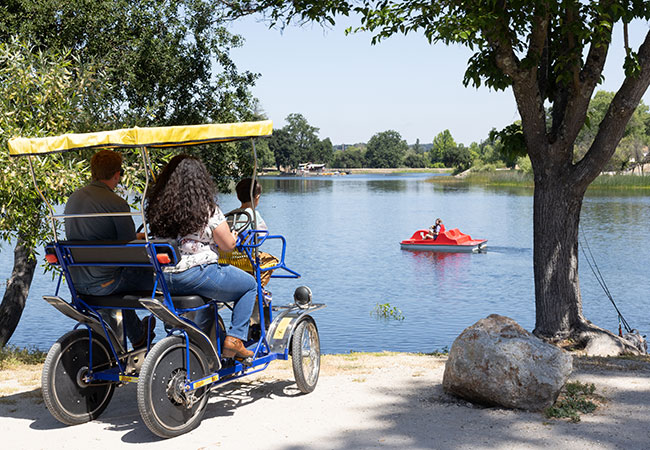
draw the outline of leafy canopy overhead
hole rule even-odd
[[[72,2],[62,2],[58,0],[11,0],[0,5],[0,41],[6,42],[12,35],[31,40],[40,49],[71,50],[82,64],[92,60],[105,68],[105,80],[114,87],[109,94],[96,104],[98,112],[97,123],[113,128],[123,125],[131,126],[191,124],[210,121],[229,122],[249,119],[254,103],[249,91],[257,76],[249,72],[239,72],[229,55],[230,49],[244,44],[242,38],[227,31],[221,23],[218,9],[213,2],[202,0],[83,0]]]
[[[50,229],[43,220],[46,208],[35,189],[31,188],[32,180],[27,161],[9,157],[6,144],[9,137],[18,135],[39,136],[62,133],[74,128],[85,120],[83,105],[106,85],[101,81],[101,72],[80,69],[70,54],[51,51],[36,51],[30,46],[15,39],[0,43],[0,149],[0,164],[1,168],[0,179],[0,238],[6,241],[18,236],[33,249],[39,241],[45,240]],[[62,154],[33,158],[35,174],[49,201],[54,204],[61,203],[88,175],[87,165],[81,159]]]

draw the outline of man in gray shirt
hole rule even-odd
[[[130,212],[130,207],[126,201],[113,192],[119,183],[122,175],[122,154],[108,149],[97,152],[91,159],[92,182],[74,192],[69,198],[65,207],[65,214],[76,214]],[[153,274],[151,269],[116,267],[73,267],[71,273],[75,288],[81,294],[101,296],[131,291],[151,291],[153,287]],[[101,241],[132,240],[136,239],[136,232],[134,222],[130,216],[107,216],[92,218],[68,218],[64,221],[67,240],[78,241],[97,240]],[[124,310],[123,315],[126,326],[126,333],[135,348],[145,345],[147,336],[146,329],[152,330],[155,325],[154,316],[148,316],[143,324],[133,310]],[[112,327],[116,326],[116,310],[100,310],[104,318],[108,320]]]

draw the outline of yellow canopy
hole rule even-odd
[[[200,144],[232,141],[255,137],[271,136],[272,132],[272,120],[265,121],[224,124],[212,124],[160,127],[144,128],[138,127],[100,132],[77,134],[67,134],[59,136],[36,138],[23,138],[19,137],[10,139],[8,144],[11,156],[44,154],[78,149],[116,147],[130,148],[141,147],[162,147],[185,146]]]

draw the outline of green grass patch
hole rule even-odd
[[[576,381],[567,383],[555,404],[544,411],[544,415],[548,418],[566,418],[574,423],[581,422],[580,414],[586,414],[591,413],[596,410],[597,404],[592,401],[599,398],[595,393],[595,388],[594,384]]]
[[[446,185],[454,185],[463,186],[474,185],[514,187],[533,187],[533,179],[532,175],[521,171],[511,170],[499,170],[495,171],[491,171],[471,172],[467,175],[460,177],[430,177],[427,181],[437,184]]]
[[[449,350],[448,346],[446,346],[441,349],[436,349],[432,352],[428,353],[425,354],[427,355],[439,357],[444,356],[448,356],[449,354]]]
[[[427,181],[437,184],[444,185],[460,186],[479,185],[494,187],[523,187],[530,188],[534,187],[534,182],[532,174],[516,170],[494,170],[490,171],[471,172],[467,175],[462,177],[431,177]],[[650,175],[641,176],[639,175],[601,175],[593,181],[589,187],[590,190],[650,190]]]
[[[0,349],[0,370],[2,370],[21,365],[34,365],[41,364],[45,361],[46,353],[36,349],[31,349],[19,348],[12,346],[6,346]]]
[[[650,176],[630,175],[600,175],[590,185],[589,189],[650,189]]]

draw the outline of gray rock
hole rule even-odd
[[[601,333],[591,337],[588,342],[585,348],[585,354],[591,356],[619,356],[625,354],[638,354],[645,355],[647,352],[647,343],[644,337],[640,335],[636,329],[631,332],[626,334],[621,338],[605,333]]]
[[[572,371],[573,357],[564,351],[539,339],[524,329],[513,320],[503,316],[493,314],[464,330],[453,343],[450,351],[443,378],[443,388],[448,392],[472,402],[492,406],[500,406],[535,411],[541,410],[553,404]]]
[[[618,356],[624,353],[626,349],[622,342],[614,337],[606,334],[600,334],[591,338],[585,348],[585,354],[591,356],[598,356],[602,357],[609,356]]]

